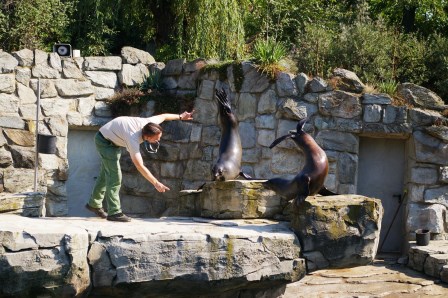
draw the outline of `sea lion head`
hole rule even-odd
[[[225,181],[225,178],[223,174],[224,172],[223,167],[219,166],[220,165],[215,165],[212,170],[212,177],[213,181]]]

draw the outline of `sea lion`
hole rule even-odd
[[[300,120],[295,131],[289,131],[289,134],[283,136],[276,139],[270,146],[271,149],[284,140],[290,138],[295,142],[304,153],[306,161],[302,170],[292,180],[283,178],[272,178],[262,183],[265,187],[274,191],[281,196],[285,197],[289,200],[294,199],[297,206],[305,200],[307,196],[319,193],[323,195],[330,195],[335,194],[323,187],[324,182],[328,172],[328,160],[325,152],[315,141],[310,135],[303,131],[303,127],[307,119]]]
[[[212,169],[212,177],[213,181],[222,181],[234,179],[238,176],[241,175],[245,177],[250,177],[241,172],[242,149],[237,119],[231,108],[230,102],[224,89],[220,89],[222,91],[216,90],[215,96],[218,102],[219,118],[221,132],[221,136],[219,150],[219,157]]]

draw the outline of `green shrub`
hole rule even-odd
[[[323,77],[331,75],[331,69],[335,67],[335,65],[331,65],[329,60],[330,54],[330,48],[334,37],[334,33],[327,29],[317,24],[310,24],[301,35],[298,36],[296,48],[292,58],[296,61],[297,65],[298,71],[306,73],[310,75]]]
[[[167,61],[176,59],[182,56],[182,53],[176,47],[176,46],[169,44],[165,44],[158,47],[157,46],[156,52],[154,56],[155,60],[160,62],[164,62],[166,63]]]
[[[143,92],[147,92],[151,90],[163,90],[162,81],[161,70],[155,68],[149,70],[149,75],[145,77],[143,82],[140,85],[139,89]]]
[[[393,56],[395,43],[394,41],[395,37],[392,31],[388,30],[384,24],[378,21],[374,23],[367,21],[364,22],[358,21],[351,25],[342,27],[340,32],[333,40],[330,50],[330,56],[328,59],[331,65],[348,69],[353,71],[366,83],[374,84],[378,82],[394,79],[393,62]]]
[[[266,65],[278,63],[282,59],[286,56],[287,52],[286,48],[283,44],[272,39],[268,38],[269,39],[258,39],[255,43],[252,54],[256,62],[262,65]]]
[[[287,49],[283,44],[272,39],[268,38],[269,39],[260,39],[256,41],[253,48],[252,55],[260,70],[271,78],[274,78],[276,74],[280,71],[284,70],[284,66],[280,65],[280,61],[285,57],[287,53]]]
[[[427,46],[425,41],[412,34],[402,34],[397,37],[395,65],[396,72],[395,74],[396,80],[402,83],[409,82],[420,85],[428,79],[428,70],[425,64],[425,54]]]
[[[68,28],[74,8],[75,0],[59,1],[61,0],[11,0],[9,1],[0,1],[0,48],[6,51],[17,51],[24,48],[33,49],[38,48],[47,51],[51,51],[54,43],[58,41],[65,42],[69,42],[68,32]]]
[[[400,33],[387,27],[379,20],[374,22],[365,18],[357,21],[350,25],[341,25],[339,32],[332,32],[318,25],[309,26],[302,35],[298,37],[297,51],[294,58],[297,62],[299,70],[309,74],[329,77],[332,73],[333,69],[337,67],[344,68],[355,72],[364,83],[374,86],[386,93],[393,94],[394,85],[399,82],[409,82],[420,84],[428,80],[428,67],[425,63],[425,51],[428,47],[425,42],[413,35]],[[443,57],[442,51],[447,51],[442,42],[438,50],[433,49],[439,53],[437,57]],[[435,58],[434,64],[444,65],[440,58]],[[447,77],[442,75],[439,77]]]
[[[380,93],[385,93],[391,96],[393,96],[395,95],[397,90],[398,84],[396,81],[392,80],[388,80],[386,81],[380,82],[378,85],[378,89]]]
[[[437,34],[429,37],[427,44],[427,49],[425,59],[426,66],[429,71],[427,80],[424,85],[429,88],[435,92],[444,99],[444,103],[448,104],[448,38],[442,36]]]

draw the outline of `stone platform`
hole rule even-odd
[[[199,218],[134,219],[129,223],[118,223],[94,218],[30,218],[14,215],[5,214],[0,216],[0,297],[47,296],[57,297],[96,296],[119,297],[188,297],[207,295],[213,287],[213,294],[239,296],[241,291],[260,291],[277,288],[300,279],[305,275],[305,261],[300,258],[300,247],[297,237],[289,228],[288,223],[263,219],[247,220],[210,220]]]
[[[45,193],[39,192],[17,193],[6,193],[2,192],[4,193],[0,193],[0,213],[18,214],[23,216],[34,217],[38,217],[45,216]]]
[[[418,246],[414,241],[410,241],[409,258],[408,266],[413,269],[424,273],[430,276],[441,279],[443,282],[448,283],[448,240],[431,240],[427,246]]]
[[[268,297],[285,298],[332,298],[363,297],[368,298],[377,297],[400,298],[443,298],[448,297],[448,284],[442,283],[437,279],[429,277],[423,273],[420,273],[404,265],[398,264],[393,260],[377,259],[373,264],[349,268],[339,269],[324,269],[312,272],[297,282],[288,284],[284,290],[279,293],[279,291]]]

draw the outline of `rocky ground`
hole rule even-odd
[[[315,297],[336,297],[340,298],[345,297],[448,297],[448,284],[442,283],[438,280],[399,264],[391,259],[382,259],[375,261],[372,265],[341,269],[319,270],[309,274],[299,281],[287,285],[280,297],[284,298]]]

